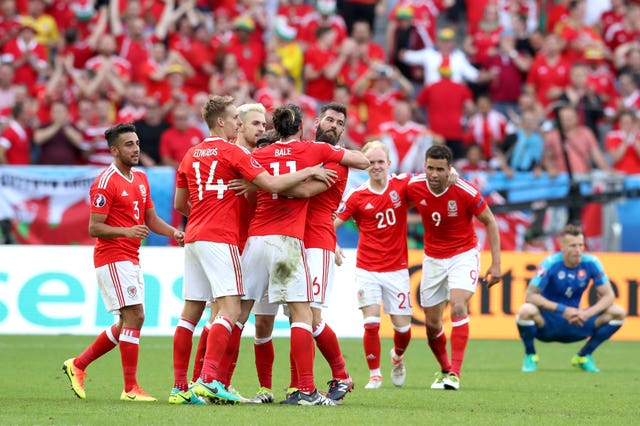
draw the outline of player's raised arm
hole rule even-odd
[[[340,162],[342,165],[358,169],[363,170],[367,169],[370,165],[369,161],[361,151],[345,149],[345,153],[343,158]]]

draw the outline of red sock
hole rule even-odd
[[[469,319],[467,315],[463,317],[455,318],[451,319],[452,323],[451,346],[451,372],[459,376],[464,358],[465,351],[469,336]]]
[[[293,355],[293,351],[290,351],[290,381],[289,388],[297,388],[298,386],[298,374],[295,362],[295,359]]]
[[[139,347],[140,329],[126,328],[122,327],[119,339],[119,344],[121,356],[121,360],[124,378],[124,388],[125,392],[131,391],[137,384],[137,380],[136,376],[138,363]]]
[[[220,362],[227,348],[231,335],[232,327],[229,321],[223,317],[216,317],[213,323],[208,336],[206,352],[201,375],[202,380],[208,383],[214,380],[222,380],[222,375],[220,369]]]
[[[440,331],[434,335],[430,335],[427,328],[427,336],[428,344],[432,352],[436,358],[440,366],[442,372],[449,372],[451,369],[451,365],[447,351],[447,340],[444,328],[443,326]]]
[[[117,346],[119,338],[116,325],[114,325],[104,331],[95,339],[93,343],[86,348],[80,355],[75,358],[74,362],[74,366],[84,371],[90,363],[110,351]]]
[[[192,377],[192,382],[195,382],[199,378],[201,373],[205,355],[207,344],[208,335],[211,327],[211,323],[207,322],[204,327],[200,336],[196,353],[194,361],[194,365]]]
[[[314,376],[314,358],[315,346],[313,340],[312,331],[309,325],[302,323],[292,323],[291,328],[291,353],[294,359],[298,378],[297,388],[302,392],[309,393],[315,391]]]
[[[224,353],[220,362],[220,371],[222,380],[220,381],[227,387],[230,385],[232,376],[238,356],[239,352],[240,341],[242,333],[242,329],[236,324],[232,330],[227,347],[227,349]]]
[[[173,358],[174,380],[174,387],[182,391],[188,390],[187,374],[192,348],[193,332],[195,328],[195,323],[184,318],[181,318],[178,323],[174,334],[173,343]]]
[[[260,386],[265,388],[272,389],[272,372],[275,355],[272,337],[261,339],[256,339],[254,345],[255,363]]]
[[[401,357],[406,350],[411,339],[411,325],[403,327],[399,330],[394,328],[394,334],[393,338],[394,344],[394,351],[397,357]]]
[[[328,362],[332,372],[332,378],[342,380],[347,379],[348,375],[346,371],[346,364],[340,348],[336,334],[323,320],[318,325],[314,331],[313,335],[319,350],[327,361]]]
[[[375,370],[380,368],[380,356],[381,348],[379,334],[380,323],[378,318],[376,322],[365,322],[364,327],[363,345],[369,370]]]

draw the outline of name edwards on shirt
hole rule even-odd
[[[204,149],[195,149],[193,155],[193,157],[197,158],[200,157],[217,156],[218,154],[218,149],[216,148],[208,148]]]

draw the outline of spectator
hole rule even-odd
[[[452,7],[456,0],[399,0],[395,5],[389,14],[385,36],[386,40],[386,46],[389,47],[393,45],[394,36],[402,18],[403,11],[411,10],[412,18],[412,22],[421,40],[422,47],[432,47],[436,39],[436,26],[438,15],[446,8]],[[482,1],[474,1],[473,4],[480,3]]]
[[[115,38],[109,34],[104,34],[99,40],[97,46],[97,55],[87,61],[85,68],[90,71],[89,75],[90,79],[88,83],[85,87],[81,87],[83,94],[88,97],[95,97],[96,95],[109,97],[112,101],[119,102],[124,92],[125,87],[131,79],[131,64],[126,59],[122,58],[117,55],[117,46]]]
[[[444,143],[444,138],[433,134],[426,127],[411,120],[412,112],[410,103],[405,100],[398,100],[393,107],[393,120],[382,123],[379,128],[382,135],[381,140],[389,148],[389,159],[391,162],[389,169],[389,173],[421,173],[424,169],[424,160],[426,151],[431,145],[434,139],[439,143]]]
[[[273,50],[278,62],[295,81],[297,89],[301,91],[303,87],[303,83],[302,78],[304,66],[304,53],[300,42],[296,40],[297,30],[293,27],[288,25],[284,17],[279,17],[274,28],[274,37],[271,38],[270,43],[269,50]]]
[[[295,29],[298,34],[302,31],[302,23],[306,15],[310,14],[315,12],[314,8],[303,0],[280,0],[277,12],[278,17],[283,16],[286,20],[288,25]]]
[[[8,118],[11,112],[11,108],[15,105],[17,85],[13,84],[13,79],[15,74],[13,66],[9,63],[0,63],[0,123],[4,123]]]
[[[113,110],[113,106],[109,99],[103,97],[94,102],[94,109],[95,113],[91,122],[84,130],[83,154],[89,165],[109,166],[113,161],[113,156],[104,135],[106,130],[110,128],[113,124],[115,115]]]
[[[516,48],[516,44],[515,33],[511,30],[503,30],[500,35],[498,47],[495,53],[490,53],[482,63],[482,68],[489,71],[491,77],[488,88],[488,94],[492,101],[496,110],[506,116],[509,110],[517,110],[517,101],[522,91],[522,86],[524,82],[524,76],[530,68],[532,61],[530,57],[525,54],[519,52]]]
[[[558,23],[555,28],[554,31],[560,38],[566,42],[563,52],[565,58],[570,64],[584,60],[584,52],[588,47],[603,48],[604,43],[601,37],[596,31],[585,24],[585,20],[586,4],[585,0],[570,0],[568,4],[568,18]]]
[[[339,83],[334,90],[333,101],[337,102],[343,105],[347,106],[347,122],[346,131],[343,133],[342,140],[345,146],[350,149],[360,150],[365,143],[366,133],[366,126],[360,115],[360,109],[352,101],[351,89],[347,86]]]
[[[613,98],[605,109],[605,114],[609,117],[614,117],[618,111],[625,109],[629,109],[638,114],[640,113],[640,89],[638,88],[638,84],[630,73],[621,73],[618,78],[618,89],[619,93]]]
[[[230,53],[223,55],[222,61],[216,72],[211,77],[208,84],[209,92],[215,95],[230,95],[239,102],[243,102],[246,99],[248,99],[251,86],[244,72],[239,66],[237,57]]]
[[[586,126],[592,131],[598,141],[600,138],[598,127],[598,122],[603,116],[603,103],[593,86],[588,84],[588,69],[586,65],[582,63],[576,63],[572,65],[569,74],[569,82],[562,94],[558,97],[558,101],[562,103],[568,103],[577,111],[579,120],[578,124]]]
[[[182,85],[196,73],[189,63],[178,51],[168,49],[163,41],[153,41],[151,49],[147,62],[143,65],[145,78],[144,82],[146,86],[148,95],[160,98],[164,96],[168,97],[169,86],[167,79],[170,70],[174,70],[179,69],[184,72]]]
[[[28,0],[27,5],[27,14],[20,17],[23,24],[32,24],[36,31],[36,41],[46,47],[48,53],[54,53],[60,46],[61,40],[57,24],[54,18],[49,14],[45,12],[46,3],[45,0]]]
[[[627,0],[610,0],[611,8],[602,13],[601,17],[598,23],[596,23],[597,28],[600,29],[600,34],[605,35],[611,25],[621,22],[624,18],[627,12]]]
[[[322,27],[331,28],[335,34],[335,44],[339,46],[351,31],[347,31],[347,27],[343,18],[340,14],[336,13],[336,0],[318,0],[316,6],[316,12],[307,15],[303,18],[300,32],[298,33],[298,37],[305,47],[312,45],[317,41],[317,30]]]
[[[367,116],[366,127],[366,132],[369,137],[375,138],[381,132],[380,127],[382,123],[393,120],[393,107],[398,100],[408,98],[412,93],[412,85],[398,70],[383,64],[374,64],[369,70],[354,86],[354,93],[362,102],[366,106]]]
[[[83,133],[74,126],[67,104],[61,101],[54,101],[51,105],[51,122],[47,123],[34,132],[33,143],[40,148],[37,164],[46,165],[73,165],[80,164],[82,160],[81,156],[83,137]]]
[[[362,52],[361,58],[368,64],[385,61],[385,51],[382,46],[372,41],[372,34],[370,25],[368,21],[359,19],[353,23],[351,34],[351,38],[355,41],[358,50]]]
[[[545,37],[542,50],[535,57],[527,76],[525,91],[530,94],[537,96],[538,100],[545,108],[559,98],[568,83],[568,79],[570,63],[561,56],[562,45],[559,37],[554,34],[549,34]]]
[[[426,47],[425,43],[418,30],[414,22],[414,11],[412,6],[408,5],[396,9],[395,14],[395,21],[388,22],[388,28],[393,26],[387,46],[389,54],[389,63],[397,67],[402,74],[413,83],[422,85],[424,80],[423,69],[421,66],[410,66],[404,63],[400,58],[400,52],[406,50],[419,50]]]
[[[284,104],[282,97],[282,90],[281,80],[285,75],[285,69],[279,64],[267,64],[263,77],[259,85],[260,87],[255,93],[253,97],[255,101],[262,104],[266,110],[267,122],[271,123],[271,113],[279,106]]]
[[[16,8],[15,0],[2,0],[0,3],[0,50],[1,52],[8,41],[16,38],[20,28],[20,18]]]
[[[477,69],[470,64],[466,56],[461,50],[457,49],[455,40],[456,34],[452,28],[447,27],[442,29],[438,33],[438,39],[436,43],[437,48],[429,47],[419,50],[407,50],[400,52],[400,59],[409,65],[422,65],[424,69],[424,82],[425,86],[435,83],[441,79],[441,75],[438,71],[439,68],[449,68],[451,74],[450,79],[456,83],[460,83],[464,80],[471,82],[478,82],[487,80],[489,76],[480,74]]]
[[[189,121],[190,115],[190,107],[186,104],[181,104],[173,109],[173,125],[163,133],[160,139],[159,151],[160,150],[161,164],[177,168],[185,154],[191,147],[201,142],[204,136],[200,130],[196,127],[191,125]]]
[[[604,41],[611,52],[615,52],[618,47],[627,43],[635,41],[639,35],[638,31],[639,27],[640,14],[640,10],[637,5],[631,5],[626,11],[621,20],[610,25],[605,32],[601,33],[603,37]]]
[[[260,76],[260,70],[264,62],[266,55],[265,49],[261,40],[259,41],[254,40],[251,35],[255,28],[255,24],[253,20],[249,18],[237,18],[234,22],[234,34],[227,46],[226,52],[231,53],[236,56],[238,63],[244,72],[252,88],[255,88],[257,82]]]
[[[26,22],[21,24],[17,38],[10,40],[4,45],[1,58],[3,62],[12,64],[15,72],[13,84],[24,84],[32,93],[40,76],[44,74],[48,69],[46,47],[36,41],[35,36],[37,31],[33,23]]]
[[[638,118],[635,112],[626,109],[619,112],[617,121],[618,129],[610,131],[606,136],[605,141],[605,148],[611,159],[614,170],[627,174],[640,174],[640,127],[638,122]]]
[[[485,7],[483,13],[483,17],[476,29],[469,32],[464,39],[464,50],[474,65],[479,66],[486,60],[488,56],[494,54],[500,41],[500,36],[504,29],[499,20],[498,5],[493,2],[489,2]]]
[[[497,154],[501,170],[503,171],[508,178],[512,178],[515,172],[526,172],[533,171],[535,176],[539,176],[542,171],[542,166],[544,143],[543,137],[540,128],[540,118],[533,110],[524,110],[521,115],[521,125],[516,131],[505,138]]]
[[[587,127],[579,125],[577,110],[569,105],[564,105],[557,110],[558,123],[563,133],[556,129],[546,134],[545,139],[543,164],[549,176],[553,177],[560,173],[569,171],[574,175],[592,172],[592,162],[600,169],[604,171],[610,171],[611,169],[606,160],[592,131]],[[562,150],[566,151],[566,156]],[[569,163],[568,168],[567,159]]]
[[[640,45],[637,41],[636,42],[628,43],[621,46],[616,50],[614,57],[614,62],[618,75],[625,73],[631,74],[636,82],[640,85]]]
[[[141,17],[132,17],[127,21],[123,21],[120,16],[118,7],[110,7],[110,24],[111,34],[116,38],[118,46],[119,57],[125,59],[130,63],[131,67],[130,71],[131,81],[140,82],[144,81],[144,67],[149,57],[152,45],[151,40],[146,33],[145,22]]]
[[[306,84],[305,89],[305,93],[310,96],[321,102],[330,102],[336,82],[337,75],[346,58],[342,55],[340,57],[336,51],[336,39],[335,30],[329,27],[319,27],[316,32],[316,42],[311,45],[305,53],[304,77]]]
[[[503,140],[506,134],[506,130],[507,120],[505,116],[493,108],[491,98],[485,95],[478,96],[476,103],[477,112],[470,117],[468,121],[468,132],[472,141],[479,144],[483,151],[483,155],[485,159],[490,160],[494,158],[499,145]]]
[[[375,16],[384,14],[385,1],[373,0],[342,0],[341,5],[341,14],[344,19],[347,33],[352,34],[354,23],[358,20],[365,20],[373,31],[375,25]]]
[[[463,175],[468,175],[474,172],[489,172],[491,168],[483,153],[482,147],[477,142],[472,142],[465,147],[465,156],[454,163],[456,169]]]
[[[144,103],[146,96],[147,98],[146,88],[141,82],[130,82],[126,90],[124,96],[124,101],[117,114],[117,121],[119,122],[128,123],[136,121],[143,118],[146,112],[146,108]]]
[[[31,143],[31,130],[27,125],[27,112],[25,108],[25,104],[18,102],[12,108],[11,115],[11,119],[0,134],[0,165],[4,164],[13,165],[27,165],[31,163],[30,159]]]
[[[159,149],[161,137],[164,132],[170,128],[170,124],[165,120],[163,114],[159,101],[151,96],[145,99],[145,116],[134,122],[140,141],[140,164],[145,167],[154,166],[161,163],[161,158]]]
[[[347,86],[351,89],[353,89],[356,82],[366,74],[369,70],[369,61],[365,56],[365,52],[361,49],[352,38],[347,38],[340,47],[339,60],[343,62],[337,78],[339,83]]]
[[[594,49],[592,48],[585,51],[585,59],[587,67],[588,77],[587,86],[592,87],[596,94],[597,93],[601,100],[603,105],[607,105],[616,94],[616,86],[615,77],[604,57],[604,52],[599,49]]]
[[[451,68],[443,67],[438,70],[441,77],[438,81],[423,88],[418,94],[415,100],[418,106],[424,106],[430,129],[434,132],[443,136],[448,147],[453,151],[454,159],[462,158],[465,154],[463,141],[464,137],[463,120],[473,109],[472,93],[466,85],[451,80]]]

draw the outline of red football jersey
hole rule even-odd
[[[235,191],[229,190],[227,186],[230,180],[242,178],[252,181],[265,169],[254,160],[246,149],[216,137],[210,137],[188,150],[178,169],[176,186],[180,188],[188,188],[191,211],[185,232],[185,243],[197,241],[208,241],[238,245],[240,230],[240,212],[241,202]]]
[[[449,258],[478,246],[478,240],[473,227],[473,217],[478,215],[486,208],[487,204],[480,192],[475,186],[464,180],[459,178],[455,184],[447,188],[443,193],[436,195],[429,189],[425,173],[412,178],[408,185],[408,197],[416,206],[422,218],[424,229],[424,250],[427,255],[434,258]]]
[[[150,193],[150,189],[146,174],[142,170],[131,168],[132,179],[128,179],[112,164],[97,177],[90,189],[90,212],[107,215],[105,224],[114,227],[131,227],[144,224],[146,210],[154,207]],[[138,251],[141,243],[140,239],[120,237],[108,239],[97,238],[94,250],[94,264],[96,268],[111,263],[122,261],[130,261],[138,265]]]
[[[388,272],[408,268],[407,234],[407,201],[406,194],[409,175],[404,174],[389,177],[387,186],[380,194],[371,189],[368,181],[351,191],[344,199],[338,211],[338,218],[345,221],[353,217],[359,229],[359,238],[357,252],[356,266],[367,271],[380,272]]]
[[[345,155],[344,149],[332,146],[323,142],[312,142],[294,140],[285,142],[277,142],[254,151],[252,156],[275,176],[293,172],[322,163],[339,163]],[[289,198],[259,190],[257,196],[257,206],[255,215],[250,225],[249,236],[274,235],[284,235],[294,237],[302,240],[304,236],[306,217],[309,199]]]
[[[329,169],[334,170],[339,174],[334,184],[325,191],[311,198],[308,207],[304,237],[304,242],[305,248],[320,248],[325,250],[334,251],[337,239],[333,222],[333,214],[338,208],[346,186],[348,175],[348,167],[336,163],[325,166]]]

